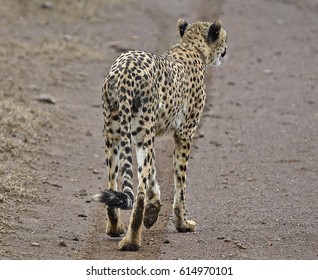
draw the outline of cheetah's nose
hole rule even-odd
[[[223,53],[221,55],[222,58],[225,57],[226,53],[227,50],[225,49]]]

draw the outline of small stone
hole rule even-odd
[[[93,172],[93,174],[99,174],[100,172],[98,170],[94,169]]]
[[[85,134],[86,136],[91,137],[92,135],[92,134],[88,129],[87,132]]]
[[[169,244],[170,242],[170,240],[169,239],[165,239],[163,242],[163,244]]]
[[[83,196],[81,197],[85,196],[88,196],[87,192],[84,188],[82,191],[81,189],[78,193],[78,196]]]
[[[58,243],[58,246],[63,247],[67,247],[66,243],[64,239],[60,239]]]
[[[70,41],[74,38],[70,35],[64,35],[64,37],[63,37],[65,41]]]
[[[53,2],[49,1],[42,3],[41,6],[42,9],[49,9],[47,10],[53,9]]]
[[[0,194],[0,203],[3,202],[4,202],[5,198],[3,194]]]
[[[78,217],[81,217],[86,218],[88,216],[85,214],[78,214]]]
[[[32,244],[31,242],[31,246],[38,247],[41,245],[37,242],[33,242]]]
[[[262,72],[267,75],[271,75],[273,72],[273,70],[271,69],[266,69]]]
[[[240,249],[246,249],[248,248],[240,243],[237,243],[236,246],[237,247]]]
[[[55,99],[51,96],[46,94],[42,94],[40,95],[35,99],[39,102],[50,104],[56,104],[56,103]]]
[[[246,181],[251,182],[255,182],[257,180],[255,178],[251,177],[246,179],[248,180]]]

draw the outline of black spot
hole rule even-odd
[[[141,99],[139,95],[137,94],[138,95],[134,97],[132,103],[132,112],[134,113],[138,113],[139,110],[142,105]]]
[[[128,169],[127,168],[126,173],[130,178],[133,178],[133,174],[132,170]]]
[[[126,92],[126,88],[122,86],[121,85],[120,91],[121,93],[125,93]]]
[[[183,201],[184,201],[184,192],[185,191],[181,190],[180,195],[180,200]]]
[[[127,161],[131,163],[132,163],[132,157],[131,156],[127,156]]]
[[[182,176],[182,182],[185,183],[185,176]]]
[[[123,181],[123,187],[129,187],[131,190],[133,188],[132,184],[127,181]]]
[[[180,167],[180,171],[186,171],[186,166],[181,165]]]

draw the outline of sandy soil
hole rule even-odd
[[[318,259],[318,208],[317,197],[318,149],[317,46],[318,6],[314,0],[298,1],[247,0],[239,1],[169,1],[131,0],[53,1],[51,6],[43,1],[0,1],[0,70],[0,163],[0,259]],[[170,139],[157,140],[159,182],[162,188],[163,208],[157,223],[151,230],[144,230],[143,243],[139,252],[120,252],[116,250],[118,240],[105,235],[105,209],[102,205],[91,202],[90,197],[106,185],[102,135],[101,88],[103,79],[114,59],[125,49],[139,49],[160,53],[178,40],[176,21],[181,16],[189,21],[222,19],[229,35],[228,59],[221,67],[208,69],[208,101],[203,119],[196,137],[190,161],[186,196],[188,216],[198,222],[198,229],[196,233],[181,234],[176,232],[171,221],[171,205],[173,198],[173,182],[171,166],[173,145]]]

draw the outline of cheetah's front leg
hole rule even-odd
[[[176,229],[180,232],[191,232],[195,231],[196,227],[196,222],[186,219],[185,210],[185,205],[186,173],[188,158],[190,153],[191,139],[183,139],[175,138],[174,164],[175,193],[174,197],[173,212],[173,219]]]

